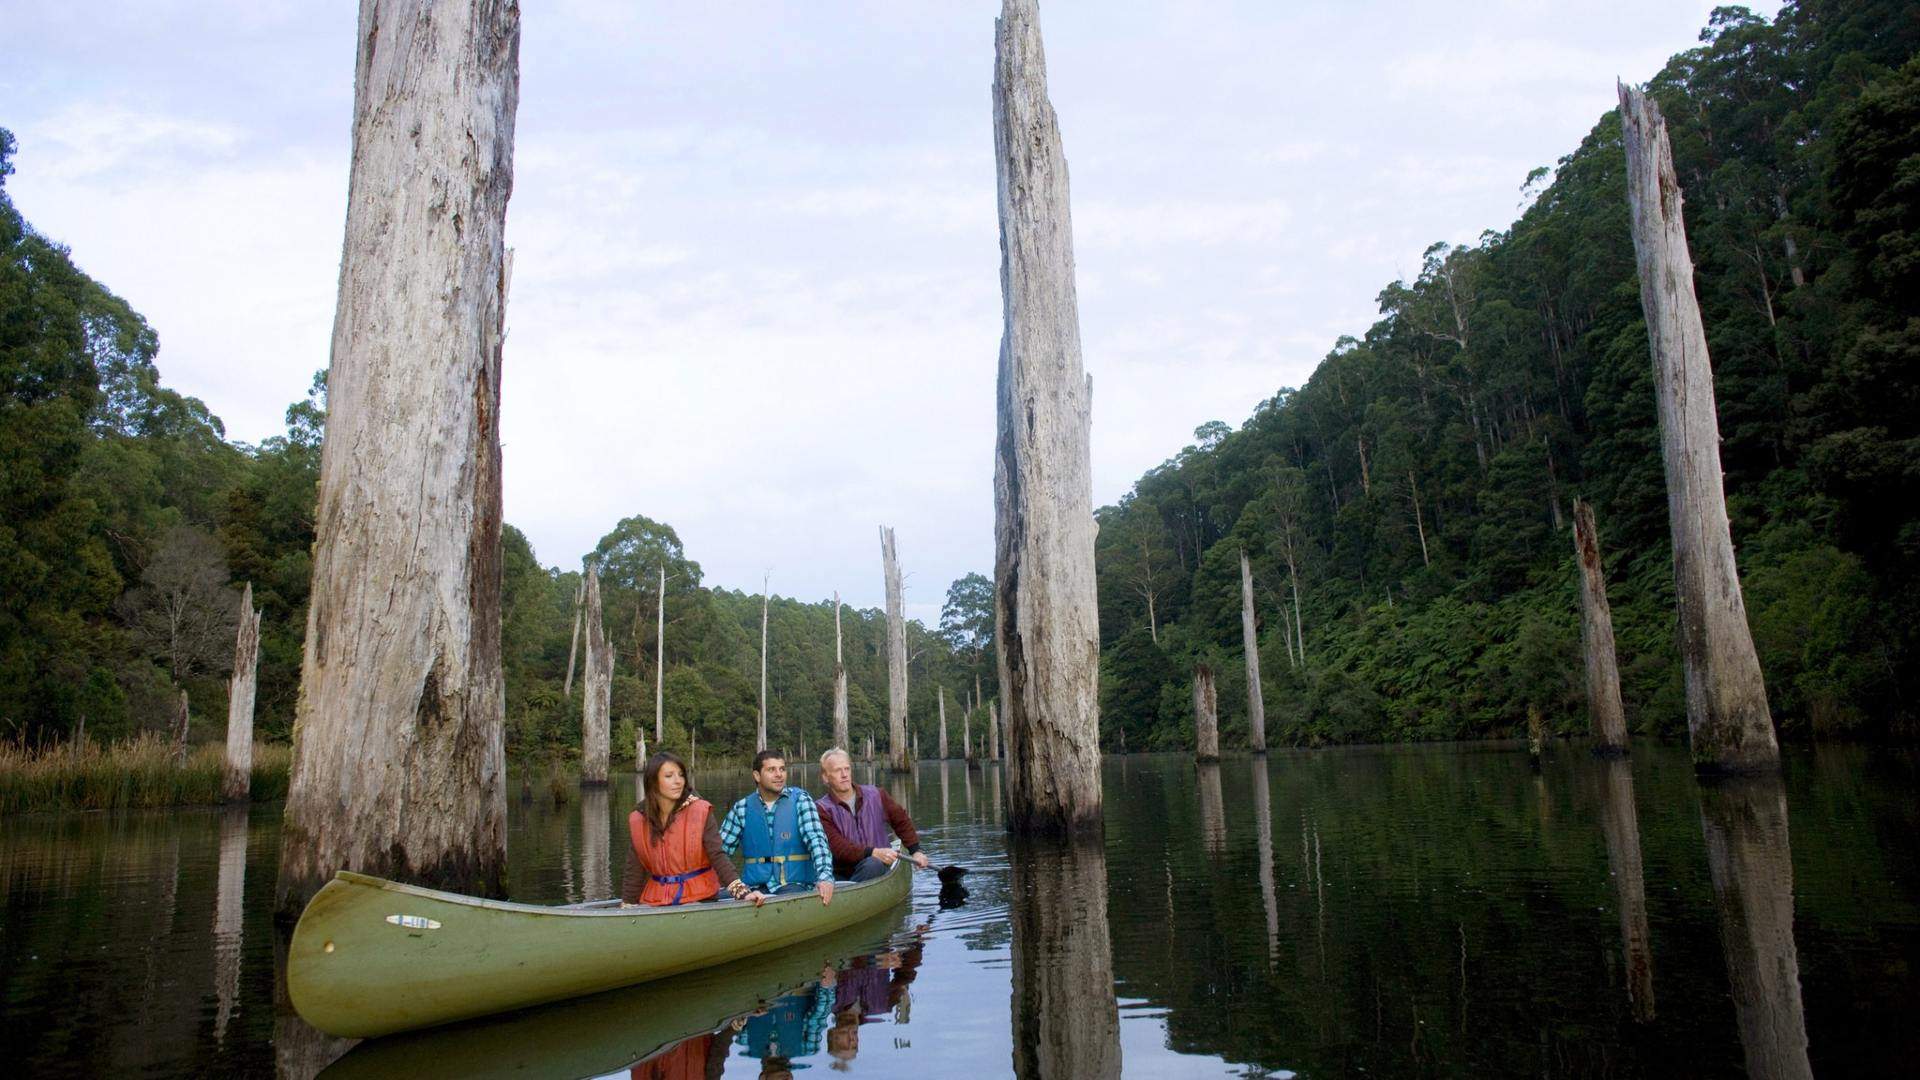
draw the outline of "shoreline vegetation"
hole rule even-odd
[[[0,813],[136,809],[223,804],[224,744],[209,743],[188,747],[181,758],[171,740],[150,732],[104,746],[89,739],[33,747],[17,741],[0,742]],[[287,792],[293,750],[287,744],[254,743],[249,802],[260,803],[281,800]]]

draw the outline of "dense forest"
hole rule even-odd
[[[1470,246],[1433,245],[1416,279],[1380,291],[1380,319],[1359,338],[1341,337],[1303,387],[1279,390],[1236,431],[1217,421],[1100,515],[1104,736],[1110,748],[1188,745],[1192,666],[1207,661],[1217,673],[1226,741],[1246,731],[1239,554],[1253,561],[1268,739],[1298,744],[1511,735],[1532,707],[1563,733],[1586,728],[1570,512],[1574,497],[1595,505],[1607,564],[1630,724],[1663,736],[1685,731],[1664,487],[1649,354],[1629,226],[1619,117],[1607,113],[1573,153],[1527,177],[1521,218]],[[1911,736],[1914,724],[1920,508],[1920,6],[1882,0],[1804,0],[1769,21],[1741,8],[1717,8],[1695,48],[1675,56],[1648,86],[1668,118],[1713,364],[1729,502],[1751,623],[1783,736]]]
[[[1644,733],[1684,729],[1657,422],[1627,214],[1619,119],[1606,114],[1574,153],[1528,177],[1520,220],[1468,247],[1432,246],[1417,278],[1379,293],[1381,318],[1361,337],[1340,339],[1303,388],[1278,390],[1237,431],[1218,421],[1099,515],[1103,738],[1110,749],[1191,745],[1190,672],[1202,660],[1216,670],[1228,746],[1245,732],[1238,556],[1253,560],[1270,738],[1285,744],[1507,735],[1533,707],[1562,732],[1585,728],[1570,500],[1595,504],[1608,566],[1630,721]],[[1728,7],[1649,83],[1670,124],[1716,376],[1727,487],[1751,620],[1780,728],[1788,737],[1912,735],[1920,528],[1920,8],[1893,0],[1807,0],[1768,20]],[[286,433],[253,446],[231,442],[205,404],[161,385],[155,330],[24,219],[5,188],[17,147],[0,129],[0,734],[32,744],[165,728],[184,689],[198,739],[219,737],[240,583],[263,610],[258,731],[285,739],[297,694],[326,389],[323,376],[287,412]],[[617,522],[593,552],[615,655],[615,757],[653,716],[659,567],[666,565],[664,691],[670,744],[749,750],[758,698],[760,596],[710,587],[670,526],[638,515]],[[580,685],[565,693],[580,571],[542,566],[522,533],[505,528],[503,608],[509,749],[522,754],[562,751],[578,744]],[[948,689],[951,737],[958,742],[962,697],[993,678],[991,582],[974,574],[952,583],[940,627],[910,626],[912,723],[932,755],[938,686]],[[774,743],[819,748],[831,729],[833,604],[774,598],[770,608],[769,719]],[[844,612],[853,737],[885,739],[884,621],[877,610]]]

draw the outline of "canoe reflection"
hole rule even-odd
[[[737,1036],[750,1056],[771,1058],[776,1039],[791,1039],[796,1057],[805,1037],[780,1030],[783,999],[813,994],[825,971],[848,967],[857,972],[864,958],[883,947],[901,924],[902,914],[893,913],[775,952],[647,984],[537,1008],[492,1021],[480,1020],[364,1042],[325,1071],[325,1080],[398,1076],[506,1077],[527,1075],[585,1077],[630,1069],[633,1077],[698,1077],[716,1073]]]

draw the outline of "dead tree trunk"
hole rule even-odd
[[[571,690],[576,663],[579,640],[582,628],[585,582],[584,577],[577,587],[574,606],[575,614],[567,671],[563,687],[563,697],[570,700]]]
[[[656,722],[654,741],[659,743],[664,741],[664,610],[666,579],[666,568],[664,562],[660,566],[657,605],[656,650]]]
[[[949,755],[947,722],[946,717],[944,685],[937,687],[938,717],[938,757],[943,761],[948,759]]]
[[[834,731],[832,746],[844,749],[850,749],[848,698],[848,677],[843,656],[841,622],[841,605],[836,591],[834,598],[835,628],[835,649],[833,716]]]
[[[606,784],[608,775],[611,682],[615,660],[614,652],[605,635],[599,580],[596,571],[590,568],[585,587],[586,630],[587,644],[586,652],[582,739],[582,783],[590,785]]]
[[[768,748],[767,683],[767,637],[769,596],[768,591],[769,575],[763,577],[763,602],[760,650],[760,684],[756,750],[764,750]]]
[[[907,732],[907,660],[903,606],[903,587],[898,563],[894,529],[882,526],[881,532],[887,608],[889,760],[894,771],[905,772],[910,768]]]
[[[1000,700],[1006,704],[1010,828],[1017,832],[1097,832],[1101,826],[1098,727],[1098,633],[1089,439],[1091,385],[1083,370],[1078,322],[1068,176],[1055,113],[1047,98],[1044,53],[1035,0],[1005,0],[997,23],[993,102],[1002,262],[1004,333],[998,372],[996,469],[996,642]]]
[[[963,737],[962,742],[963,760],[969,763],[974,762],[974,754],[971,739],[971,712],[963,712]]]
[[[1409,496],[1415,519],[1417,532],[1422,553],[1423,566],[1431,567],[1427,541],[1424,530],[1424,522],[1420,504],[1417,482],[1414,472],[1410,468],[1409,473]]]
[[[252,606],[251,582],[247,582],[241,597],[235,656],[230,689],[223,796],[228,802],[243,802],[249,798],[257,676],[257,666],[261,613]]]
[[[1193,699],[1196,733],[1196,760],[1202,762],[1219,761],[1219,747],[1217,697],[1213,670],[1206,662],[1196,664],[1194,672]]]
[[[1265,721],[1263,694],[1260,675],[1252,580],[1248,557],[1243,549],[1240,555],[1243,606],[1242,611],[1243,643],[1248,685],[1249,733],[1250,748],[1257,754],[1266,752]]]
[[[1590,715],[1597,740],[1596,752],[1605,755],[1622,755],[1628,751],[1628,735],[1625,722],[1610,609],[1591,505],[1576,498],[1573,505],[1575,548],[1581,576],[1582,631]]]
[[[180,692],[173,722],[173,742],[171,751],[172,757],[176,764],[185,761],[187,742],[190,726],[190,705],[188,693],[183,687]]]
[[[482,5],[460,0],[361,0],[349,201],[328,381],[329,413],[320,471],[313,577],[276,907],[290,915],[342,867],[486,897],[503,893],[506,843],[500,592],[500,380],[509,259],[502,243],[518,92],[519,10],[514,0]]]
[[[989,723],[988,727],[989,753],[989,760],[999,761],[1001,757],[1001,741],[997,699],[989,703]]]
[[[1716,771],[1777,770],[1779,758],[1765,687],[1746,617],[1725,504],[1712,373],[1693,283],[1693,269],[1684,231],[1682,201],[1664,123],[1656,104],[1625,85],[1619,86],[1634,242],[1653,362],[1668,493],[1679,626],[1693,757],[1697,768]]]

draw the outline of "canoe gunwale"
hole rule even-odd
[[[712,902],[658,907],[642,905],[589,908],[582,905],[541,905],[476,897],[418,886],[346,870],[338,870],[333,880],[355,886],[372,888],[460,906],[530,915],[597,918],[629,918],[701,911],[726,911],[752,905],[747,901],[724,898]],[[835,898],[888,882],[897,868],[907,860],[897,860],[884,875],[864,882],[835,881]],[[763,906],[819,899],[817,891],[766,897]],[[608,901],[589,901],[602,904]]]

